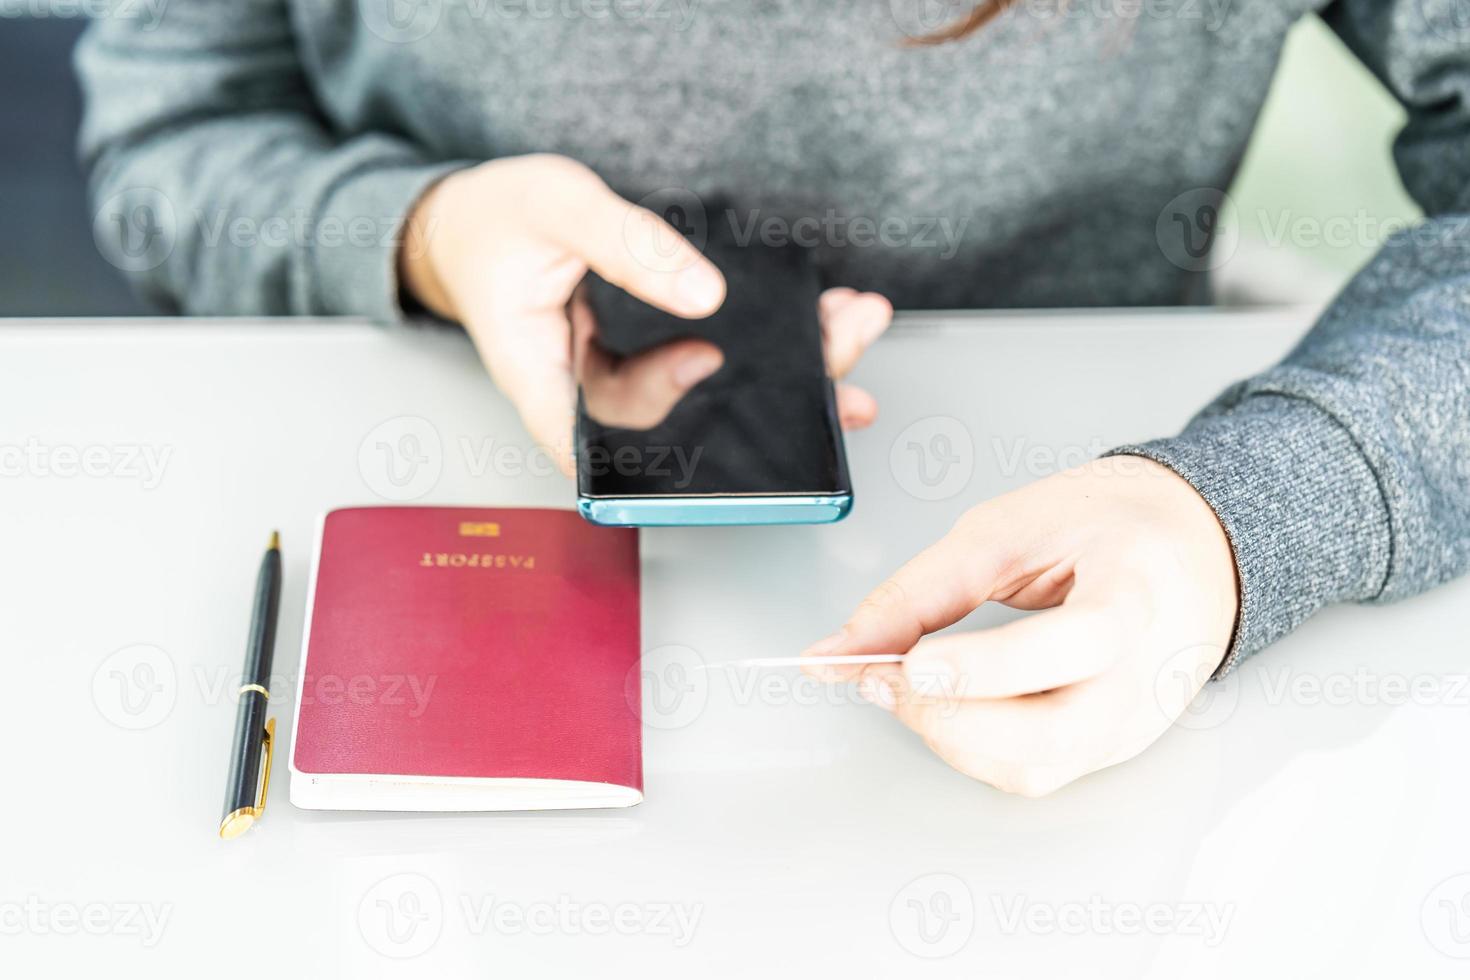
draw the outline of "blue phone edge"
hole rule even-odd
[[[778,525],[833,523],[846,517],[852,506],[852,494],[796,495],[664,498],[654,497],[597,498],[578,496],[578,510],[588,522],[603,526],[624,527]]]

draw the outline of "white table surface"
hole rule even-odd
[[[269,530],[280,527],[287,560],[276,677],[295,682],[312,528],[323,509],[416,493],[422,503],[570,506],[573,490],[561,477],[530,472],[529,440],[461,337],[449,331],[386,330],[352,322],[14,322],[0,324],[0,642],[4,642],[6,763],[0,843],[0,968],[6,976],[774,976],[1159,977],[1464,976],[1470,969],[1470,583],[1457,583],[1395,607],[1332,609],[1248,665],[1142,757],[1038,801],[1006,796],[952,772],[891,718],[845,691],[828,693],[785,671],[767,689],[715,672],[669,707],[645,733],[646,802],[630,810],[556,814],[394,815],[300,812],[287,802],[290,704],[276,696],[282,746],[264,822],[235,843],[215,837],[254,573]],[[837,626],[866,591],[976,502],[1124,441],[1172,432],[1222,386],[1279,358],[1311,320],[1310,310],[1270,312],[1135,312],[903,318],[857,374],[881,400],[880,422],[848,440],[857,500],[852,518],[831,528],[657,530],[643,534],[644,647],[652,683],[678,681],[677,663],[793,653]],[[396,489],[373,446],[417,434],[425,469]],[[951,469],[934,456],[924,484],[910,442],[943,450]]]

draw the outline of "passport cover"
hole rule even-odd
[[[591,526],[572,511],[528,508],[367,507],[335,510],[324,516],[312,577],[291,758],[291,802],[307,808],[434,810],[525,809],[629,805],[642,799],[639,661],[639,575],[637,531]]]

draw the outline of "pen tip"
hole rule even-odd
[[[269,550],[278,550],[280,546],[280,536],[278,531],[273,531],[270,539]]]

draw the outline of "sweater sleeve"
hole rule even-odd
[[[1470,569],[1470,27],[1457,18],[1456,0],[1336,0],[1323,17],[1405,106],[1409,118],[1393,149],[1404,184],[1427,213],[1424,222],[1389,239],[1281,364],[1226,390],[1178,436],[1112,451],[1149,457],[1176,471],[1199,491],[1219,517],[1235,553],[1242,599],[1233,643],[1220,672],[1286,634],[1325,604],[1346,601],[1393,601],[1420,592]]]
[[[100,18],[89,27],[77,49],[76,62],[86,102],[80,153],[90,174],[95,236],[105,257],[125,272],[139,290],[169,309],[192,314],[359,315],[386,321],[400,317],[395,258],[403,220],[420,194],[436,179],[463,163],[434,161],[409,142],[390,133],[336,134],[315,101],[304,73],[285,0],[175,0],[156,24],[140,18]]]

